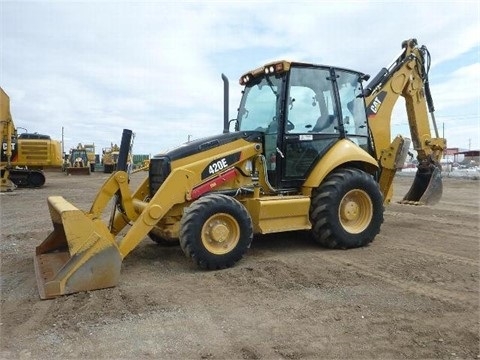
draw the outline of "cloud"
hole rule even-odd
[[[475,64],[461,64],[465,69],[443,70],[442,64],[454,63],[465,54],[479,47],[479,4],[470,2],[427,2],[295,2],[279,4],[271,1],[221,2],[96,2],[3,2],[1,15],[2,31],[2,86],[10,96],[12,112],[17,125],[58,137],[64,127],[66,147],[75,146],[79,142],[95,142],[100,148],[119,141],[123,128],[130,128],[136,133],[135,148],[139,153],[154,153],[186,141],[188,135],[197,138],[221,132],[223,125],[223,86],[219,75],[223,72],[231,79],[230,117],[234,117],[241,90],[237,80],[241,74],[268,61],[281,58],[349,67],[373,75],[399,52],[401,41],[414,36],[429,47],[432,57],[432,69],[436,82],[432,84],[437,109],[447,114],[460,102],[468,109],[475,103],[473,87],[478,78],[478,56]],[[475,82],[468,76],[472,70],[477,72]]]

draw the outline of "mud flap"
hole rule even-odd
[[[77,292],[116,286],[119,280],[122,258],[114,238],[105,223],[99,219],[91,219],[82,211],[78,209],[60,196],[53,196],[48,198],[48,205],[53,224],[54,230],[36,249],[34,260],[38,290],[41,298],[46,299]]]
[[[419,168],[416,174],[411,188],[400,203],[404,204],[423,205],[433,205],[439,202],[442,196],[443,190],[443,186],[440,167],[432,165],[427,168]]]

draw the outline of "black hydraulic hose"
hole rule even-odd
[[[434,106],[432,97],[429,84],[428,77],[427,77],[424,84],[425,94],[428,107],[432,120],[433,125],[434,127],[435,135],[438,139],[439,135],[439,134],[434,113]]]
[[[430,69],[431,61],[430,54],[426,46],[422,46],[421,49],[423,56],[423,64],[422,69],[424,73],[422,74],[424,82],[424,86],[426,99],[428,107],[430,113],[433,113],[435,111],[433,101],[429,84],[428,74]]]
[[[122,171],[127,171],[128,153],[129,155],[131,141],[132,137],[132,130],[126,129],[124,129],[122,135],[117,165],[117,170]]]
[[[427,48],[423,45],[421,48],[422,61],[423,62],[419,63],[417,58],[417,65],[423,73],[421,74],[424,85],[425,96],[429,112],[431,116],[433,125],[434,127],[435,135],[438,139],[439,134],[434,113],[435,110],[433,100],[429,83],[428,73],[429,73],[431,63],[431,59],[430,54]]]
[[[363,95],[366,97],[370,96],[371,94],[380,83],[384,82],[384,80],[388,77],[389,73],[388,68],[387,70],[384,66],[379,72],[369,83],[364,89]]]
[[[428,107],[430,113],[433,113],[435,111],[432,97],[430,88],[429,83],[428,76],[424,83],[425,93],[427,103]]]

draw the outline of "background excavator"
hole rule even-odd
[[[428,78],[430,56],[425,46],[419,47],[415,38],[403,42],[401,53],[364,88],[363,83],[370,77],[360,72],[337,67],[285,61],[273,62],[245,74],[239,79],[244,88],[236,119],[228,120],[228,80],[224,75],[224,134],[192,141],[150,159],[148,176],[133,193],[128,186],[127,159],[133,131],[127,129],[123,132],[117,169],[101,187],[89,211],[82,211],[60,196],[48,197],[48,203],[54,230],[36,249],[34,260],[40,297],[44,299],[66,294],[115,286],[119,280],[122,260],[147,236],[156,241],[177,241],[186,255],[203,269],[220,269],[232,266],[244,256],[254,235],[297,230],[309,231],[314,241],[325,247],[345,249],[365,246],[375,239],[383,222],[384,207],[392,198],[392,181],[396,171],[403,166],[410,144],[408,139],[398,135],[391,143],[391,114],[398,97],[404,98],[414,146],[420,164],[411,188],[402,202],[409,204],[433,204],[440,199],[442,190],[439,160],[446,145],[445,139],[431,136],[429,111],[434,122]],[[103,215],[112,199],[114,203],[109,222],[105,224]]]
[[[61,168],[63,162],[60,142],[52,139],[47,135],[43,135],[35,133],[23,133],[19,135],[13,121],[10,110],[10,101],[9,97],[4,90],[0,87],[0,132],[2,140],[1,155],[1,192],[10,191],[18,187],[39,187],[45,184],[45,176],[42,169],[47,168]]]

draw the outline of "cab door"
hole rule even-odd
[[[333,79],[335,75],[333,69],[326,67],[312,67],[304,66],[291,68],[286,95],[283,127],[284,125],[283,137],[280,141],[279,146],[282,154],[277,154],[277,164],[281,173],[281,181],[277,186],[281,188],[296,188],[302,185],[312,167],[327,150],[340,138],[339,111]]]

